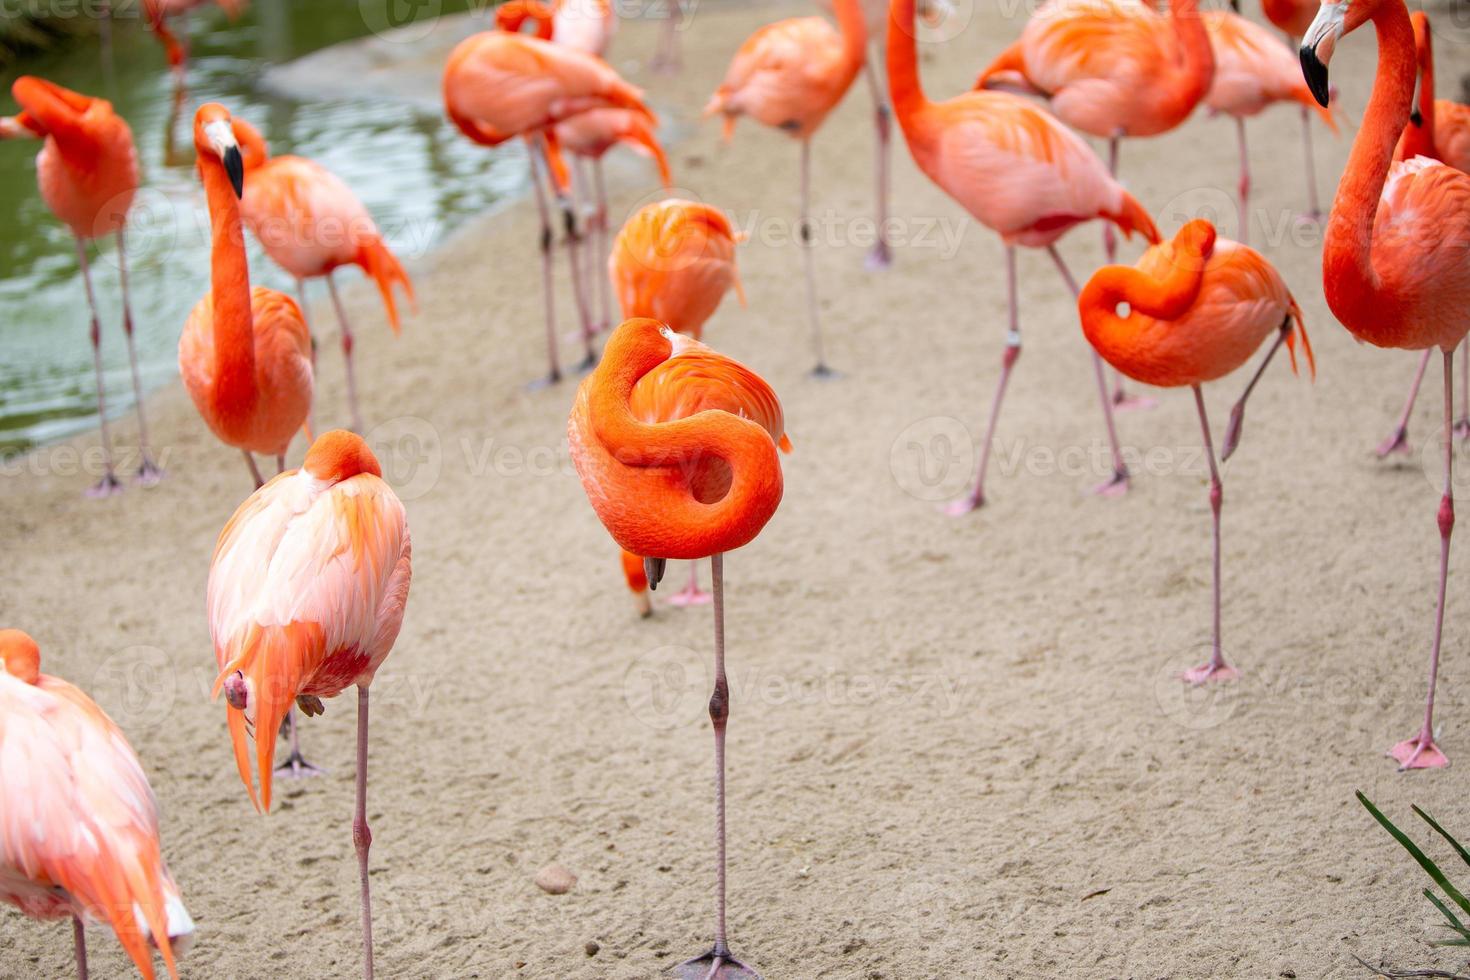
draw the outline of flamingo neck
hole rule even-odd
[[[836,0],[835,11],[842,40],[844,66],[855,74],[861,67],[867,56],[867,31],[866,18],[861,6],[861,0]]]
[[[915,0],[891,0],[886,43],[887,67],[890,95],[896,116],[911,146],[922,131],[920,118],[930,104],[923,91],[918,67],[915,19]]]
[[[1324,289],[1330,309],[1347,326],[1383,317],[1381,309],[1376,306],[1380,284],[1372,265],[1371,251],[1375,217],[1396,144],[1408,120],[1415,73],[1415,52],[1410,22],[1402,0],[1386,0],[1372,15],[1378,42],[1378,60],[1373,90],[1336,194],[1325,237],[1323,259]]]
[[[214,341],[216,396],[221,402],[236,405],[251,405],[256,397],[254,337],[250,282],[238,201],[222,164],[214,155],[201,152],[199,165],[211,220],[211,325]]]
[[[1175,97],[1186,114],[1207,93],[1212,83],[1215,67],[1213,50],[1196,0],[1171,0],[1169,7],[1170,22],[1179,46],[1180,62],[1175,68],[1177,75]]]
[[[1418,90],[1417,107],[1421,122],[1417,127],[1411,123],[1406,129],[1404,159],[1419,155],[1438,158],[1435,146],[1435,87],[1432,44],[1426,19],[1413,22],[1418,66]]]
[[[1201,290],[1207,257],[1194,251],[1182,251],[1173,246],[1176,251],[1166,276],[1158,279],[1135,267],[1110,266],[1100,269],[1088,282],[1077,300],[1083,331],[1088,340],[1105,359],[1115,361],[1115,356],[1137,348],[1136,339],[1146,326],[1145,320],[1177,321],[1195,304]],[[1130,314],[1121,317],[1116,310],[1121,303],[1128,303]]]

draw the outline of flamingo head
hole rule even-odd
[[[218,103],[206,103],[197,109],[194,126],[194,140],[197,154],[202,161],[208,155],[217,158],[224,168],[237,198],[243,194],[244,166],[239,144],[232,125],[233,121],[227,109]]]
[[[330,483],[335,483],[363,473],[381,477],[381,468],[378,461],[364,440],[353,432],[338,429],[325,432],[313,443],[304,460],[303,467],[313,478]]]
[[[20,630],[14,629],[0,630],[0,665],[4,672],[28,684],[36,684],[39,678],[40,652],[37,644],[32,637]]]
[[[1381,0],[1343,0],[1339,3],[1329,0],[1321,5],[1313,21],[1303,36],[1299,54],[1303,75],[1313,96],[1321,106],[1326,107],[1331,103],[1332,91],[1328,75],[1328,68],[1337,40],[1363,24],[1376,10]]]

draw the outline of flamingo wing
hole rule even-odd
[[[1440,159],[1448,165],[1464,172],[1470,173],[1470,106],[1446,100],[1435,100],[1435,150]]]
[[[1388,175],[1375,218],[1371,256],[1373,269],[1383,283],[1383,288],[1413,304],[1410,317],[1418,329],[1404,338],[1404,346],[1418,349],[1432,345],[1450,350],[1463,336],[1463,308],[1457,299],[1470,291],[1470,176],[1441,162],[1422,157],[1394,164]],[[1377,338],[1363,337],[1376,345]]]
[[[318,275],[354,260],[363,236],[377,236],[378,229],[366,207],[338,176],[314,161],[296,156],[275,157],[250,174],[241,204],[242,217],[273,260],[298,279]]]
[[[384,481],[366,472],[332,484],[317,479],[304,469],[279,475],[244,502],[222,531],[212,561],[208,590],[209,619],[220,675],[216,689],[236,670],[243,676],[247,699],[243,709],[230,706],[230,725],[241,777],[256,798],[245,758],[246,723],[255,728],[263,809],[269,809],[275,731],[296,695],[333,696],[349,685],[367,685],[391,648],[400,628],[411,575],[411,546],[403,505]]]
[[[759,29],[748,38],[734,56],[725,77],[706,109],[706,113],[747,114],[763,124],[801,135],[814,128],[847,89],[838,72],[842,54],[842,38],[829,22],[817,16],[782,20]]]
[[[630,407],[635,417],[648,423],[666,422],[689,417],[703,411],[724,411],[755,422],[763,427],[780,447],[788,451],[791,445],[785,435],[783,410],[775,392],[763,378],[742,364],[685,335],[675,333],[671,339],[673,354],[641,379],[631,392]]]

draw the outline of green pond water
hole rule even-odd
[[[180,24],[190,37],[189,86],[181,117],[174,117],[173,81],[160,46],[136,15],[114,23],[110,69],[98,38],[83,38],[58,51],[25,60],[0,76],[0,116],[16,112],[8,87],[17,74],[36,74],[79,91],[108,98],[132,128],[143,170],[143,185],[131,216],[127,251],[136,335],[145,390],[175,382],[177,342],[186,315],[208,287],[208,220],[193,166],[192,111],[201,101],[218,100],[262,129],[274,152],[312,156],[343,178],[365,202],[394,250],[410,264],[463,219],[518,191],[526,179],[524,163],[514,153],[489,153],[461,138],[439,115],[396,102],[289,99],[261,90],[262,69],[369,32],[357,0],[252,0],[246,13],[233,23],[212,3],[188,15]],[[88,314],[72,236],[41,203],[35,185],[35,140],[0,141],[0,457],[96,425],[96,404]],[[121,327],[118,270],[110,239],[91,257],[101,317],[109,417],[118,417],[132,409],[132,391]],[[252,280],[289,291],[292,283],[251,244]],[[434,0],[433,10],[450,14],[467,9],[471,0]],[[314,303],[326,295],[319,283],[308,288]],[[376,322],[357,325],[362,331],[387,327]]]

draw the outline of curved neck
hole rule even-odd
[[[1213,79],[1215,64],[1209,36],[1197,6],[1197,0],[1171,0],[1169,17],[1179,48],[1180,59],[1175,69],[1178,73],[1178,85],[1176,97],[1185,110],[1192,109],[1208,91]]]
[[[199,166],[211,220],[211,300],[217,398],[235,404],[249,403],[256,396],[254,342],[250,284],[238,201],[222,163],[211,153],[199,151]]]
[[[918,66],[915,18],[915,0],[891,0],[887,36],[887,73],[891,100],[897,117],[911,145],[914,141],[917,118],[930,105],[923,91]]]
[[[842,40],[844,64],[855,74],[861,67],[867,56],[867,29],[866,20],[861,4],[861,0],[836,0],[834,7]]]
[[[619,469],[652,470],[624,499],[638,504],[622,514],[627,534],[619,538],[620,544],[646,557],[699,558],[733,549],[750,541],[774,512],[782,494],[782,478],[776,448],[768,432],[757,423],[723,411],[707,411],[673,422],[643,423],[632,414],[630,398],[637,381],[671,356],[672,348],[656,321],[646,319],[626,322],[608,342],[601,366],[584,387],[588,420],[594,436]],[[655,473],[672,471],[688,477],[714,459],[722,460],[733,474],[730,489],[722,499],[710,504],[701,503],[685,488],[655,477]]]
[[[1427,20],[1420,15],[1413,25],[1414,29],[1418,67],[1418,90],[1417,107],[1420,118],[1419,126],[1410,125],[1408,142],[1412,149],[1411,155],[1435,156],[1435,87],[1432,42]]]
[[[1379,282],[1370,262],[1375,216],[1396,143],[1408,120],[1415,74],[1415,54],[1411,27],[1403,0],[1385,0],[1372,15],[1378,42],[1378,59],[1374,87],[1336,195],[1325,236],[1323,258],[1324,286],[1330,308],[1345,323],[1359,323],[1371,316]]]
[[[1202,255],[1176,252],[1168,274],[1160,280],[1134,267],[1110,266],[1100,269],[1089,281],[1077,300],[1084,335],[1104,358],[1108,360],[1111,352],[1133,348],[1132,338],[1140,331],[1145,317],[1165,321],[1178,320],[1197,300],[1202,284],[1206,260]],[[1119,316],[1117,306],[1124,301],[1130,306],[1129,316]]]

